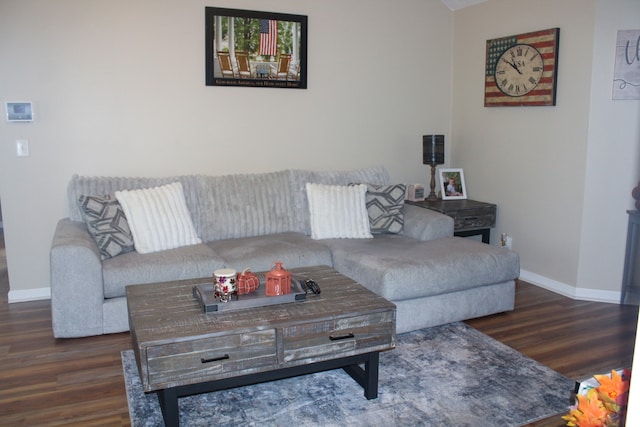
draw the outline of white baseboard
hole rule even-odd
[[[568,297],[577,300],[620,304],[621,291],[607,291],[573,287],[573,286],[524,270],[520,270],[520,279],[527,282],[551,291]]]
[[[577,300],[611,303],[619,304],[621,292],[617,291],[606,291],[580,288],[576,288],[567,284],[524,270],[520,270],[520,279],[532,284],[562,295]],[[50,288],[37,288],[26,290],[11,290],[8,294],[8,299],[9,303],[21,302],[50,299],[51,295]]]
[[[10,290],[8,294],[8,303],[14,303],[32,301],[50,299],[51,297],[51,292],[50,288],[35,288],[37,289],[19,290]]]

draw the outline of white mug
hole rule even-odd
[[[227,302],[231,300],[231,297],[237,293],[236,270],[232,269],[219,269],[214,271],[213,275],[214,295],[222,302]]]

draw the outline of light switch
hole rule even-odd
[[[16,153],[18,157],[27,157],[30,155],[29,152],[29,141],[27,140],[16,140]]]

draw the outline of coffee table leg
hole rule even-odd
[[[369,358],[367,362],[365,362],[365,377],[366,385],[363,385],[365,397],[369,400],[377,398],[378,394],[378,382],[379,352],[374,352],[369,354]]]
[[[165,426],[170,427],[179,427],[179,413],[177,392],[175,388],[170,388],[156,391],[158,397],[164,420]]]
[[[377,398],[378,392],[378,376],[379,356],[379,352],[373,352],[368,354],[364,364],[364,370],[358,365],[351,365],[343,368],[357,383],[363,387],[365,397],[369,400]]]

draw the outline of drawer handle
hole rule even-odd
[[[468,220],[476,220],[478,219],[477,215],[476,217],[466,217],[463,219]]]
[[[353,338],[355,337],[353,333],[349,333],[348,335],[338,336],[329,336],[329,338],[331,341],[335,341],[347,339]]]
[[[201,358],[201,363],[205,364],[206,363],[214,362],[224,360],[226,360],[230,358],[228,354],[226,354],[223,356],[209,359]]]

